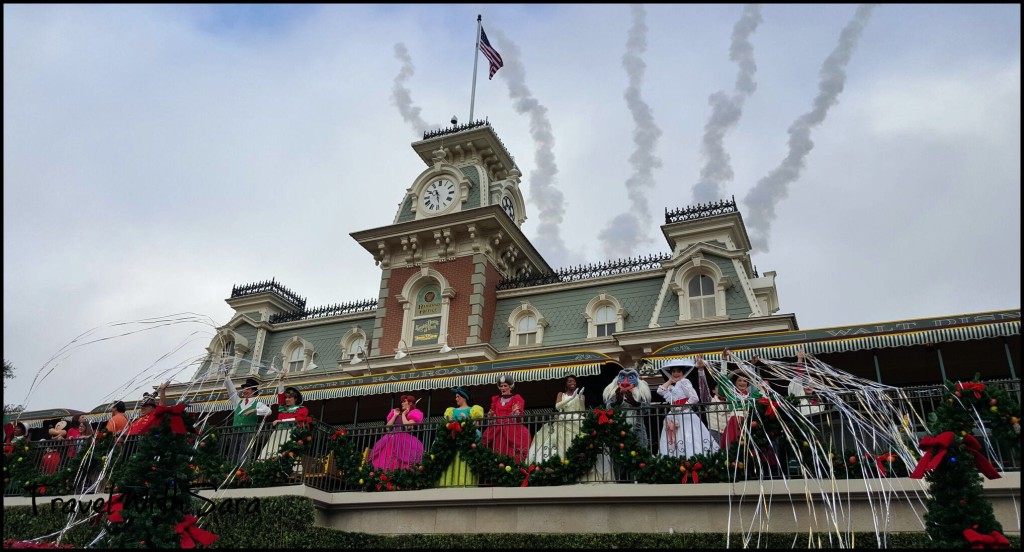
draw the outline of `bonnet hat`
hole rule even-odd
[[[674,359],[667,362],[659,368],[666,381],[671,380],[671,372],[673,368],[680,368],[684,373],[684,379],[689,373],[688,369],[691,370],[695,367],[695,363],[693,359],[688,358],[684,359]]]
[[[467,402],[471,402],[471,398],[468,391],[461,387],[454,387],[450,389],[454,393],[463,397]]]

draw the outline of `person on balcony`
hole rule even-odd
[[[386,471],[409,468],[421,461],[424,450],[422,442],[411,433],[412,426],[422,423],[424,416],[423,412],[416,408],[416,398],[411,395],[401,395],[400,400],[400,408],[392,408],[387,415],[386,429],[387,433],[373,446],[368,458],[375,469]]]
[[[746,375],[737,370],[730,375],[731,385],[723,383],[720,387],[720,393],[725,402],[729,404],[730,410],[724,432],[721,438],[721,445],[724,449],[740,439],[747,410],[753,408],[755,401],[763,396],[761,391],[756,388],[751,387]]]
[[[226,369],[224,383],[233,413],[232,425],[235,429],[226,435],[225,451],[227,458],[234,462],[240,462],[245,456],[247,449],[258,450],[258,444],[260,440],[256,432],[262,417],[272,414],[271,407],[257,400],[259,392],[259,382],[253,378],[247,378],[242,386],[240,394],[236,389]]]
[[[508,375],[500,375],[497,380],[499,394],[492,397],[488,416],[500,418],[492,423],[482,434],[482,444],[498,454],[512,457],[516,462],[522,462],[526,459],[531,443],[530,433],[526,426],[509,418],[521,418],[525,410],[525,400],[518,394],[512,394],[515,383],[512,377]]]
[[[141,415],[130,424],[127,430],[127,436],[138,435],[143,433],[147,430],[154,411],[158,405],[157,397],[149,393],[144,393],[144,399],[140,407]],[[166,403],[166,389],[169,385],[171,381],[167,381],[158,386],[159,404],[162,405]]]
[[[585,407],[585,398],[582,389],[577,389],[577,383],[576,376],[570,375],[566,378],[564,390],[556,394],[555,410],[560,413],[555,415],[555,420],[542,426],[535,434],[527,456],[531,463],[539,464],[556,455],[565,459],[565,454],[575,437],[580,433]]]
[[[15,425],[14,433],[11,439],[11,443],[20,443],[29,442],[28,432],[27,428],[25,424],[19,421]]]
[[[285,386],[282,378],[277,387],[278,405],[278,412],[277,417],[272,423],[274,430],[260,455],[260,459],[272,458],[276,456],[281,446],[289,440],[296,423],[307,424],[310,418],[307,407],[302,406],[303,396],[297,388],[292,386]],[[287,367],[281,374],[287,376]]]
[[[692,369],[696,366],[693,360],[685,359],[668,361],[660,370],[667,381],[657,388],[657,392],[670,406],[664,422],[659,442],[659,452],[663,455],[686,458],[699,454],[718,452],[720,446],[712,440],[709,431],[700,418],[692,409],[692,405],[699,403],[699,396],[690,381],[685,378],[684,367]]]
[[[471,419],[481,419],[485,416],[481,406],[474,405],[470,393],[462,387],[456,387],[451,389],[454,394],[456,406],[448,408],[444,414],[445,419],[452,423]],[[438,483],[438,487],[471,487],[477,484],[478,478],[471,472],[468,463],[461,456],[461,452],[457,452],[455,458],[442,475]],[[477,430],[477,438],[481,432]]]
[[[120,434],[129,425],[129,421],[125,415],[126,409],[125,405],[123,401],[116,401],[111,408],[111,417],[107,422],[105,427],[107,431],[116,436]]]
[[[641,409],[649,405],[651,401],[650,387],[641,379],[638,369],[630,366],[619,371],[616,377],[605,388],[602,395],[606,408],[627,408],[625,416],[627,422],[632,425],[636,437],[643,448],[650,448],[650,442]]]

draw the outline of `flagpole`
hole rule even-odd
[[[478,26],[474,48],[475,53],[474,58],[474,63],[471,98],[471,103],[468,123],[472,123],[473,119],[475,100],[475,95],[478,59],[480,50],[480,37],[482,26],[482,20],[481,15],[478,14]]]

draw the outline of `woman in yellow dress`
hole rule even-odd
[[[438,487],[467,487],[476,485],[478,478],[470,470],[468,463],[461,458],[461,453],[457,452],[454,460],[442,475],[438,483]],[[482,419],[484,415],[482,407],[478,405],[473,405],[469,392],[459,386],[451,389],[455,395],[456,407],[450,407],[446,410],[444,415],[447,420],[454,421],[459,421],[471,419]],[[476,434],[479,438],[479,429]]]

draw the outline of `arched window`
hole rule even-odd
[[[442,305],[441,288],[437,283],[429,283],[419,288],[416,294],[412,321],[413,327],[412,346],[425,345],[436,345],[440,343]]]
[[[623,325],[626,313],[617,299],[605,292],[595,297],[589,302],[583,315],[588,324],[587,337],[592,339],[597,338],[606,338],[611,336],[615,333],[623,330]]]
[[[229,327],[224,327],[219,329],[207,348],[210,357],[210,365],[214,370],[218,367],[224,367],[233,375],[237,375],[243,366],[250,367],[250,372],[255,365],[251,363],[240,362],[236,361],[243,358],[249,351],[249,344],[246,338]]]
[[[446,341],[449,311],[451,302],[455,297],[455,293],[442,274],[424,266],[420,271],[403,284],[402,294],[397,297],[404,310],[403,328],[400,340],[410,348],[423,347],[435,347]]]
[[[354,355],[361,352],[368,356],[369,354],[367,340],[365,334],[360,326],[357,326],[352,328],[344,334],[339,343],[341,352],[341,362],[350,361]]]
[[[519,346],[537,344],[537,331],[538,329],[537,318],[531,314],[523,316],[518,320],[516,334],[516,345]]]
[[[598,309],[595,319],[596,331],[597,337],[611,336],[615,330],[615,310],[609,305],[604,305]]]
[[[507,322],[510,333],[510,347],[523,347],[543,344],[544,330],[548,324],[539,311],[527,302],[522,302],[520,306],[513,310]]]
[[[235,356],[235,343],[233,339],[229,339],[224,342],[222,351],[221,360],[225,368],[229,370],[233,367]]]
[[[293,348],[289,358],[289,372],[295,373],[302,370],[305,359],[305,350],[301,345]]]
[[[716,263],[696,253],[691,260],[681,266],[670,285],[671,289],[677,294],[679,305],[679,323],[686,323],[692,321],[705,321],[713,319],[728,319],[726,307],[726,291],[732,284]]]
[[[687,294],[688,296],[691,318],[696,319],[713,317],[717,315],[715,286],[711,278],[703,273],[694,277],[689,280]]]
[[[289,339],[282,348],[280,354],[289,370],[293,374],[310,368],[315,351],[313,344],[297,336]]]

